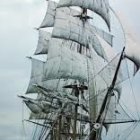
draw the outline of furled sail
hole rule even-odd
[[[26,105],[33,113],[37,113],[37,114],[42,112],[41,106],[40,108],[37,104],[33,103],[35,102],[28,101],[24,101]]]
[[[39,114],[31,112],[33,113],[30,114],[30,118],[28,119],[32,120],[36,119],[37,120],[43,120],[47,119],[49,121],[54,121],[56,118],[56,114],[54,113],[50,114],[40,113]],[[84,115],[78,114],[77,120],[80,120],[82,122],[87,122],[85,123],[90,122],[88,115]],[[73,116],[73,114],[69,115],[70,114],[65,115],[68,117],[66,118],[75,118],[71,116]]]
[[[20,97],[24,99],[23,100],[27,106],[33,113],[38,114],[43,112],[47,114],[53,111],[56,111],[54,110],[59,108],[58,104],[54,103],[53,102],[53,101],[40,100],[36,99],[30,99],[26,97]]]
[[[87,1],[83,0],[60,0],[60,2],[59,2],[57,7],[65,7],[74,6],[78,6],[82,8],[91,10],[96,13],[100,15],[106,22],[109,28],[110,28],[110,20],[109,9],[109,5],[108,0],[103,0],[99,1],[95,0],[85,0]]]

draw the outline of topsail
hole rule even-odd
[[[106,22],[109,28],[110,28],[110,20],[109,9],[109,5],[108,0],[103,0],[99,1],[93,0],[85,0],[87,1],[81,0],[80,1],[74,0],[60,0],[59,5],[58,3],[58,7],[65,7],[74,6],[78,6],[84,9],[88,9],[91,10],[96,13],[100,15]]]

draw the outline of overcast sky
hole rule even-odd
[[[38,26],[42,20],[45,13],[46,4],[45,0],[1,0],[0,3],[0,140],[21,140],[23,137],[23,132],[21,120],[22,120],[22,107],[21,100],[17,98],[17,94],[23,94],[26,90],[29,81],[30,73],[30,68],[31,68],[29,60],[24,57],[33,55],[33,53],[36,47],[38,36],[38,34],[33,28]],[[140,36],[140,0],[110,0],[113,6],[118,12],[118,13],[122,18],[127,26],[131,28],[127,29],[132,33],[138,44],[139,44]],[[139,72],[133,81],[134,83],[133,85],[135,89],[137,101],[140,99],[140,92],[139,94],[140,88],[139,86],[140,82]],[[133,140],[139,140],[140,134],[137,132],[140,131],[140,126],[135,133],[135,139],[133,134]],[[130,107],[134,104],[130,102]],[[131,97],[128,97],[130,101],[131,101]],[[140,103],[139,106],[140,109]]]

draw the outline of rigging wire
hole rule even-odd
[[[118,21],[120,24],[123,32],[124,38],[124,44],[126,44],[126,37],[124,28],[119,17],[116,13],[112,7],[109,7],[112,12],[118,20]]]
[[[37,138],[36,136],[38,129],[39,125],[35,124],[34,123],[35,129],[34,127],[34,132],[32,138],[34,140]],[[37,120],[37,124],[39,121],[40,120]]]
[[[116,140],[117,130],[116,124],[114,127],[114,140]],[[118,100],[116,96],[115,97],[115,110],[117,110],[117,108]],[[115,122],[117,119],[117,115],[115,113]]]
[[[134,119],[125,111],[125,110],[120,103],[119,101],[119,104],[121,108],[128,117],[132,120]],[[132,115],[132,114],[131,113],[131,115]]]
[[[102,71],[108,67],[110,63],[111,64],[114,60],[118,59],[117,58],[121,53],[122,52],[119,53],[109,62],[96,74],[94,75],[92,79],[96,79],[94,78],[99,75]]]
[[[136,130],[137,124],[138,123],[134,123],[131,129],[130,128],[130,132],[128,133],[124,139],[124,140],[128,140],[128,139],[131,135],[133,131],[134,133],[135,128]]]
[[[136,124],[132,124],[124,130],[121,129],[123,128],[118,128],[120,129],[119,133],[120,134],[115,137],[117,140],[123,139],[124,140],[125,140],[125,136],[127,138],[129,137],[127,137],[129,133],[130,135],[130,130],[131,132],[134,128],[134,125]],[[124,134],[125,134],[125,135],[124,136]]]
[[[44,137],[46,133],[49,128],[50,127],[46,128],[48,127],[43,127],[40,134],[39,139],[40,140],[44,138],[42,137]],[[53,115],[53,113],[52,113],[49,118],[47,118],[47,115],[44,121],[44,125],[47,121],[47,119],[50,119],[52,118],[51,115]]]
[[[133,97],[136,110],[139,121],[140,119],[140,115],[139,114],[138,107],[135,95],[134,91],[130,77],[129,75],[129,82],[131,89],[132,93],[131,91],[132,95],[132,97]],[[127,60],[125,60],[126,61],[128,76],[129,74],[129,72]]]
[[[120,105],[121,99],[120,99],[118,104],[117,101],[118,100],[115,94],[116,103],[118,107],[119,104],[121,108],[126,115],[132,120],[133,120],[129,114],[128,114],[126,110],[125,112],[125,110],[121,104]],[[125,121],[129,120],[127,119],[128,120],[123,120]],[[130,115],[134,116],[132,114]],[[126,105],[125,107],[127,108]],[[133,117],[133,118],[134,118],[135,117]],[[118,119],[117,118],[117,120],[118,120]]]
[[[34,133],[32,139],[34,140],[38,137],[35,136],[39,134],[37,134],[39,126],[40,125],[35,124],[36,127],[35,128]],[[39,117],[40,119],[41,115],[40,113]],[[38,124],[39,120],[38,118],[37,122]],[[43,128],[42,127],[42,129],[43,129]]]
[[[33,132],[32,140],[35,140],[36,138],[36,136],[38,125],[34,124],[35,128]]]
[[[27,135],[26,134],[24,121],[24,102],[22,100],[22,126],[23,134],[26,138]],[[23,138],[24,140],[24,137]]]

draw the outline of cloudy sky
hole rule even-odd
[[[42,19],[45,13],[46,4],[45,0],[1,0],[0,3],[0,140],[19,140],[26,139],[23,131],[22,122],[21,124],[22,116],[22,107],[21,100],[17,98],[17,94],[23,94],[26,90],[29,81],[30,73],[30,61],[24,57],[31,56],[35,49],[37,43],[38,35],[36,31],[33,28],[38,26]],[[111,4],[118,13],[123,20],[124,24],[128,27],[128,31],[132,34],[133,39],[139,44],[140,36],[140,0],[110,0]],[[140,99],[139,91],[140,91],[139,85],[140,81],[140,77],[138,73],[133,81],[134,83],[133,85],[135,89],[137,101]],[[132,139],[139,140],[140,134],[137,133],[140,131],[140,127],[139,126],[135,132],[135,137],[134,134]],[[128,97],[130,102],[130,108],[133,104],[130,97]],[[28,132],[25,133],[29,136]]]

